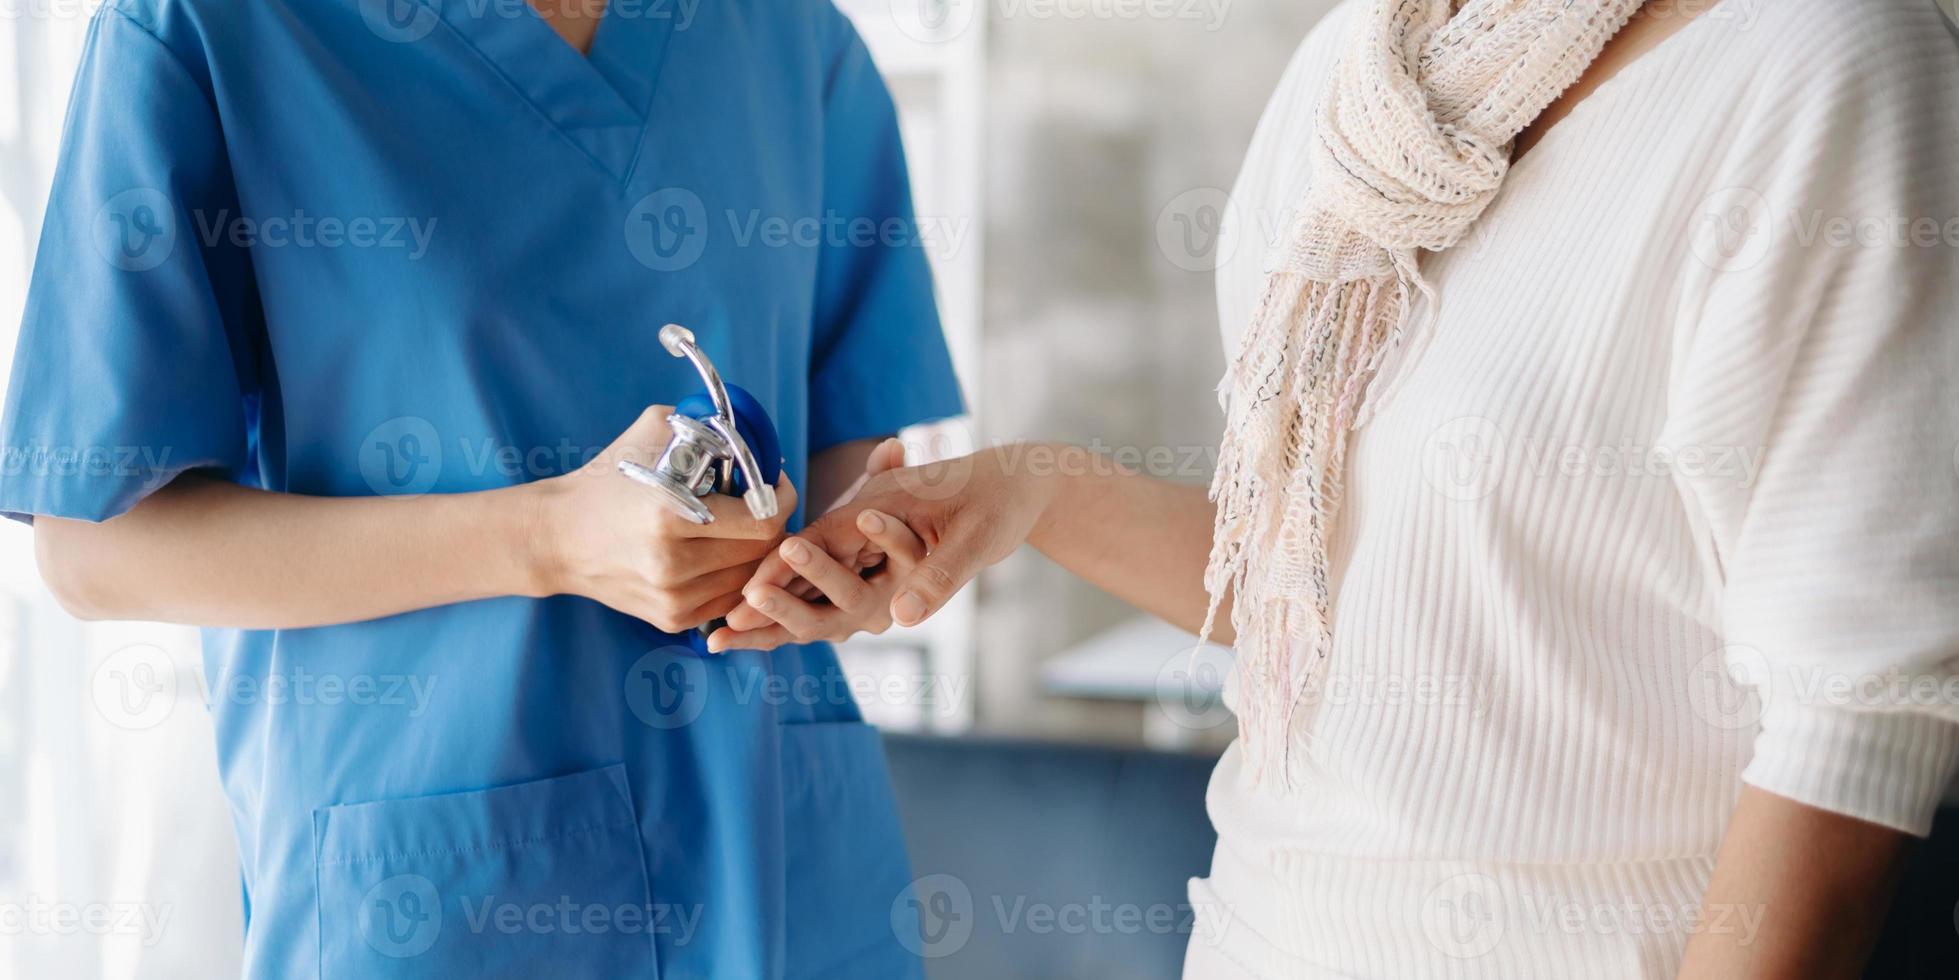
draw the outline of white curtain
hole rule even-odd
[[[83,624],[66,617],[46,593],[35,570],[31,531],[8,520],[0,530],[0,980],[8,978],[209,978],[238,975],[242,924],[233,830],[216,775],[211,726],[204,707],[195,632],[156,624]],[[96,0],[0,0],[0,361],[10,366],[75,62]]]

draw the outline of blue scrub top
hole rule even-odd
[[[809,453],[961,410],[913,214],[893,105],[858,36],[827,0],[613,0],[587,60],[519,0],[115,0],[94,19],[73,97],[6,406],[0,512],[106,520],[193,467],[271,490],[326,496],[463,492],[510,485],[575,469],[651,405],[698,390],[693,372],[658,346],[662,323],[688,324],[726,375],[757,394],[780,427],[788,472],[802,487]],[[252,977],[891,977],[917,974],[903,893],[909,879],[882,755],[826,645],[700,659],[648,625],[580,597],[476,601],[328,629],[207,632],[204,665],[224,784],[236,824],[247,900],[246,973]]]

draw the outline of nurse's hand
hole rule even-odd
[[[797,493],[785,474],[778,485],[779,515],[766,521],[753,518],[739,499],[719,494],[703,499],[716,518],[707,525],[695,525],[659,503],[651,491],[617,473],[617,461],[630,458],[651,466],[670,439],[670,406],[652,406],[603,453],[574,472],[535,483],[535,515],[544,554],[545,576],[552,594],[580,594],[672,633],[684,632],[726,615],[743,602],[741,590],[783,536],[784,524],[797,509]]]

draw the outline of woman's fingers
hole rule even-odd
[[[905,464],[905,446],[902,440],[896,437],[886,439],[873,449],[866,461],[865,471],[867,476],[902,468]]]
[[[821,606],[805,602],[774,586],[756,586],[746,592],[746,601],[785,629],[798,640],[809,641],[830,637],[838,627],[838,620],[848,614],[832,606]]]
[[[768,551],[745,584],[744,592],[765,585],[785,590],[797,599],[805,601],[817,601],[824,597],[822,590],[796,570],[784,556],[783,550],[792,541],[812,542],[809,528]],[[742,605],[728,615],[729,626],[739,631],[753,631],[765,628],[775,621],[750,605]]]
[[[833,511],[798,532],[795,537],[830,555],[858,555],[864,547],[867,539],[851,520],[839,516],[845,511]],[[754,584],[766,584],[787,589],[801,575],[789,564],[779,548],[762,560],[753,578]]]
[[[871,543],[883,552],[887,572],[902,576],[909,575],[926,554],[924,544],[908,526],[892,517],[875,510],[864,510],[857,518],[857,525]]]
[[[938,547],[901,580],[890,607],[893,620],[903,626],[917,625],[935,613],[985,565],[971,529],[955,528],[948,533]]]
[[[736,632],[746,632],[764,629],[775,622],[744,600],[726,615],[727,625]]]
[[[782,556],[797,573],[816,587],[831,604],[847,613],[860,613],[873,590],[860,575],[800,538],[791,537],[778,549]],[[766,587],[787,597],[793,598],[784,588]],[[772,611],[757,604],[758,608],[767,615]],[[753,597],[758,589],[750,588],[749,593]],[[780,618],[770,615],[778,622],[783,622]]]
[[[719,628],[707,639],[709,653],[720,654],[735,650],[771,650],[797,641],[787,628],[771,622],[754,629]]]
[[[899,520],[877,511],[864,511],[854,525],[872,547],[885,556],[887,571],[867,580],[859,569],[841,562],[801,536],[787,539],[770,560],[780,562],[786,583],[767,579],[768,561],[744,590],[749,603],[727,614],[731,643],[749,643],[749,634],[764,630],[772,623],[783,626],[799,639],[834,637],[860,630],[881,631],[889,626],[889,584],[907,577],[925,556],[923,541]],[[809,601],[827,598],[829,605]]]

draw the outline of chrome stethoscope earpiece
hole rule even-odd
[[[745,427],[764,444],[761,453],[775,454],[774,428],[753,397],[738,388],[726,385],[689,330],[679,324],[666,324],[659,333],[660,344],[672,355],[689,361],[701,377],[707,392],[681,401],[670,419],[672,439],[651,469],[630,459],[617,462],[620,473],[655,491],[662,502],[695,524],[711,523],[714,515],[701,498],[715,492],[741,496],[752,516],[761,521],[776,516],[780,507],[775,491],[775,475],[780,469],[779,456],[768,467],[742,431]]]

